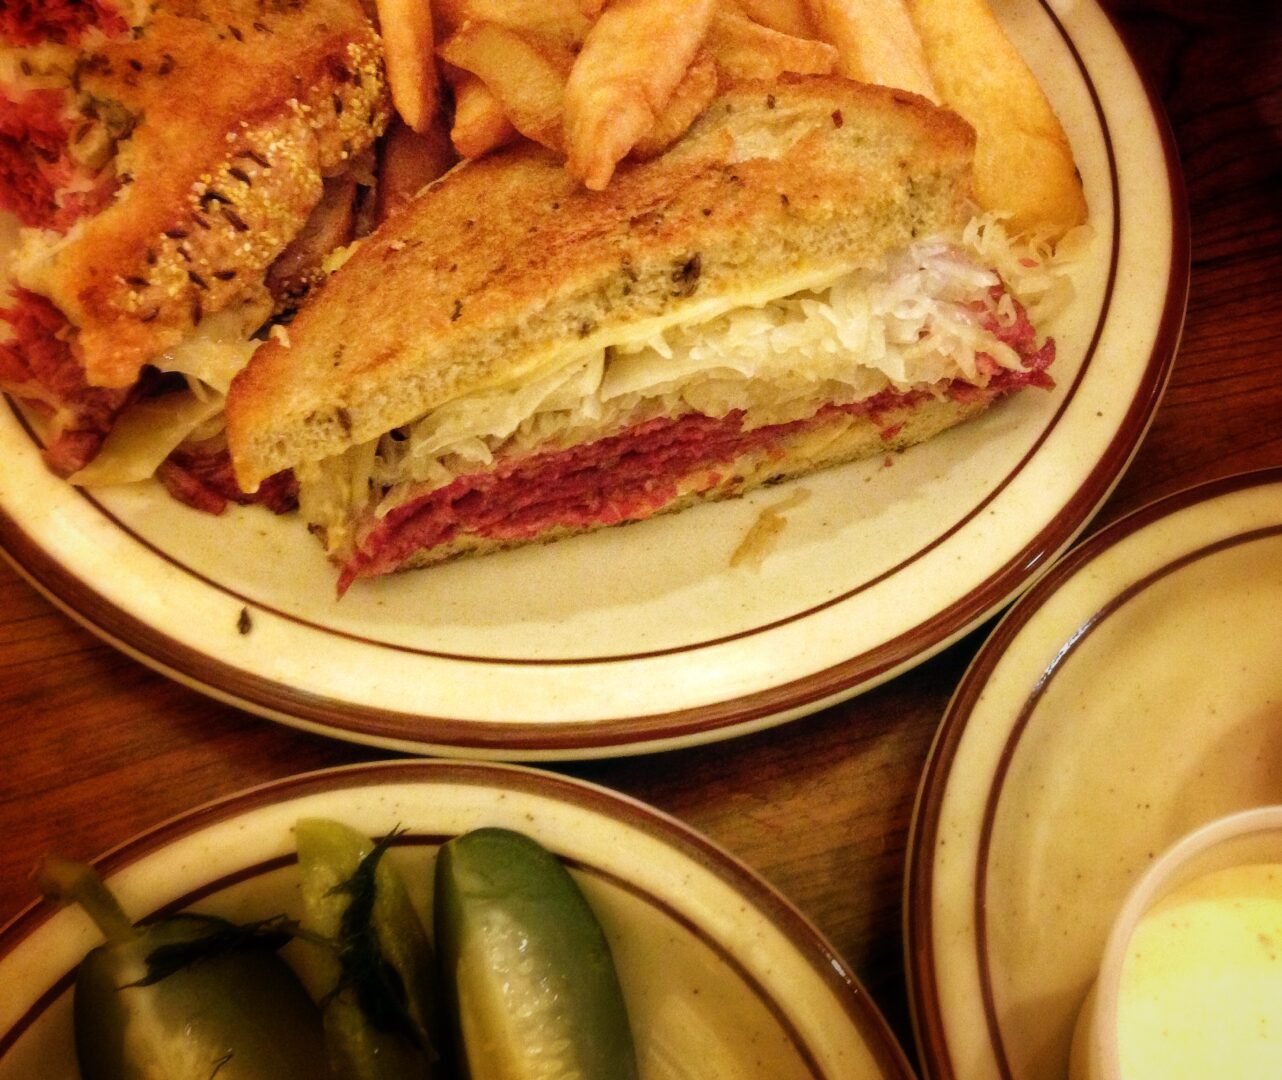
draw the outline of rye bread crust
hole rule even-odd
[[[289,327],[288,342],[268,341],[234,382],[227,404],[228,438],[238,480],[247,491],[278,470],[334,455],[411,421],[457,396],[522,381],[565,357],[567,345],[587,351],[608,345],[641,320],[674,322],[770,296],[773,283],[848,272],[924,236],[957,230],[970,214],[973,130],[957,116],[909,93],[816,76],[737,85],[725,91],[673,150],[655,161],[623,167],[605,192],[587,192],[569,179],[557,158],[535,147],[519,147],[458,168],[427,189],[410,207],[363,244]]]

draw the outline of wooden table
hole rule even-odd
[[[1220,0],[1114,0],[1111,10],[1167,108],[1183,158],[1192,219],[1193,275],[1186,330],[1168,391],[1137,457],[1088,533],[1153,499],[1200,481],[1282,462],[1282,11],[1262,15],[1269,6]],[[900,894],[910,816],[920,772],[953,688],[985,635],[983,628],[915,670],[846,704],[764,733],[702,748],[574,766],[565,770],[632,794],[689,822],[760,871],[812,918],[854,968],[907,1046],[911,1038],[901,953]],[[0,562],[0,924],[34,899],[27,875],[37,856],[48,849],[86,858],[201,802],[290,773],[387,756],[382,752],[303,734],[206,699],[129,660],[64,617]]]

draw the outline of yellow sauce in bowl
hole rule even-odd
[[[1234,866],[1208,874],[1175,889],[1144,915],[1130,939],[1119,985],[1117,1032],[1121,1076],[1126,1080],[1279,1080],[1282,1076],[1282,863]]]

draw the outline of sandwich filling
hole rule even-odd
[[[763,304],[730,308],[700,322],[671,326],[640,340],[624,340],[550,368],[544,376],[519,386],[448,401],[417,421],[337,456],[298,467],[301,509],[342,567],[340,590],[357,578],[387,573],[422,552],[468,537],[503,543],[649,517],[688,495],[722,489],[749,455],[767,463],[812,433],[831,431],[857,417],[871,422],[889,447],[905,418],[928,401],[985,403],[1026,385],[1049,387],[1054,341],[1039,342],[1023,297],[1039,318],[1062,299],[1067,283],[1048,252],[1012,243],[997,220],[973,221],[959,242],[937,239],[918,242],[876,267],[853,271],[824,287],[810,288]]]
[[[147,14],[146,5],[140,0],[125,0],[119,3],[108,0],[12,0],[0,8],[0,40],[15,46],[30,46],[50,42],[73,46],[90,34],[118,36],[143,23]]]
[[[259,504],[279,513],[295,508],[296,484],[288,473],[268,478],[252,496],[241,491],[235,480],[222,431],[221,403],[232,374],[247,360],[257,343],[247,339],[250,329],[239,311],[222,312],[208,320],[202,331],[161,357],[134,384],[120,389],[89,385],[72,349],[73,332],[62,313],[43,296],[16,288],[7,307],[0,307],[0,328],[7,325],[8,337],[0,341],[0,384],[39,419],[45,441],[44,460],[55,473],[88,486],[129,482],[155,475],[177,500],[209,513],[220,514],[229,502]]]

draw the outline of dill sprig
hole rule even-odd
[[[427,1042],[426,1035],[409,1010],[409,996],[400,974],[384,955],[373,918],[377,889],[376,871],[381,860],[395,838],[405,830],[398,827],[377,841],[369,852],[361,859],[351,877],[333,888],[330,894],[347,894],[350,901],[342,916],[336,946],[341,968],[340,979],[331,996],[350,987],[360,1008],[374,1028],[403,1036],[416,1047],[423,1048]]]
[[[218,918],[197,915],[179,916],[195,923],[205,923],[206,931],[188,940],[166,943],[151,950],[145,957],[147,973],[137,981],[125,985],[131,987],[152,985],[188,966],[213,957],[251,950],[277,951],[294,936],[306,936],[296,922],[282,915],[243,924],[235,924]]]

